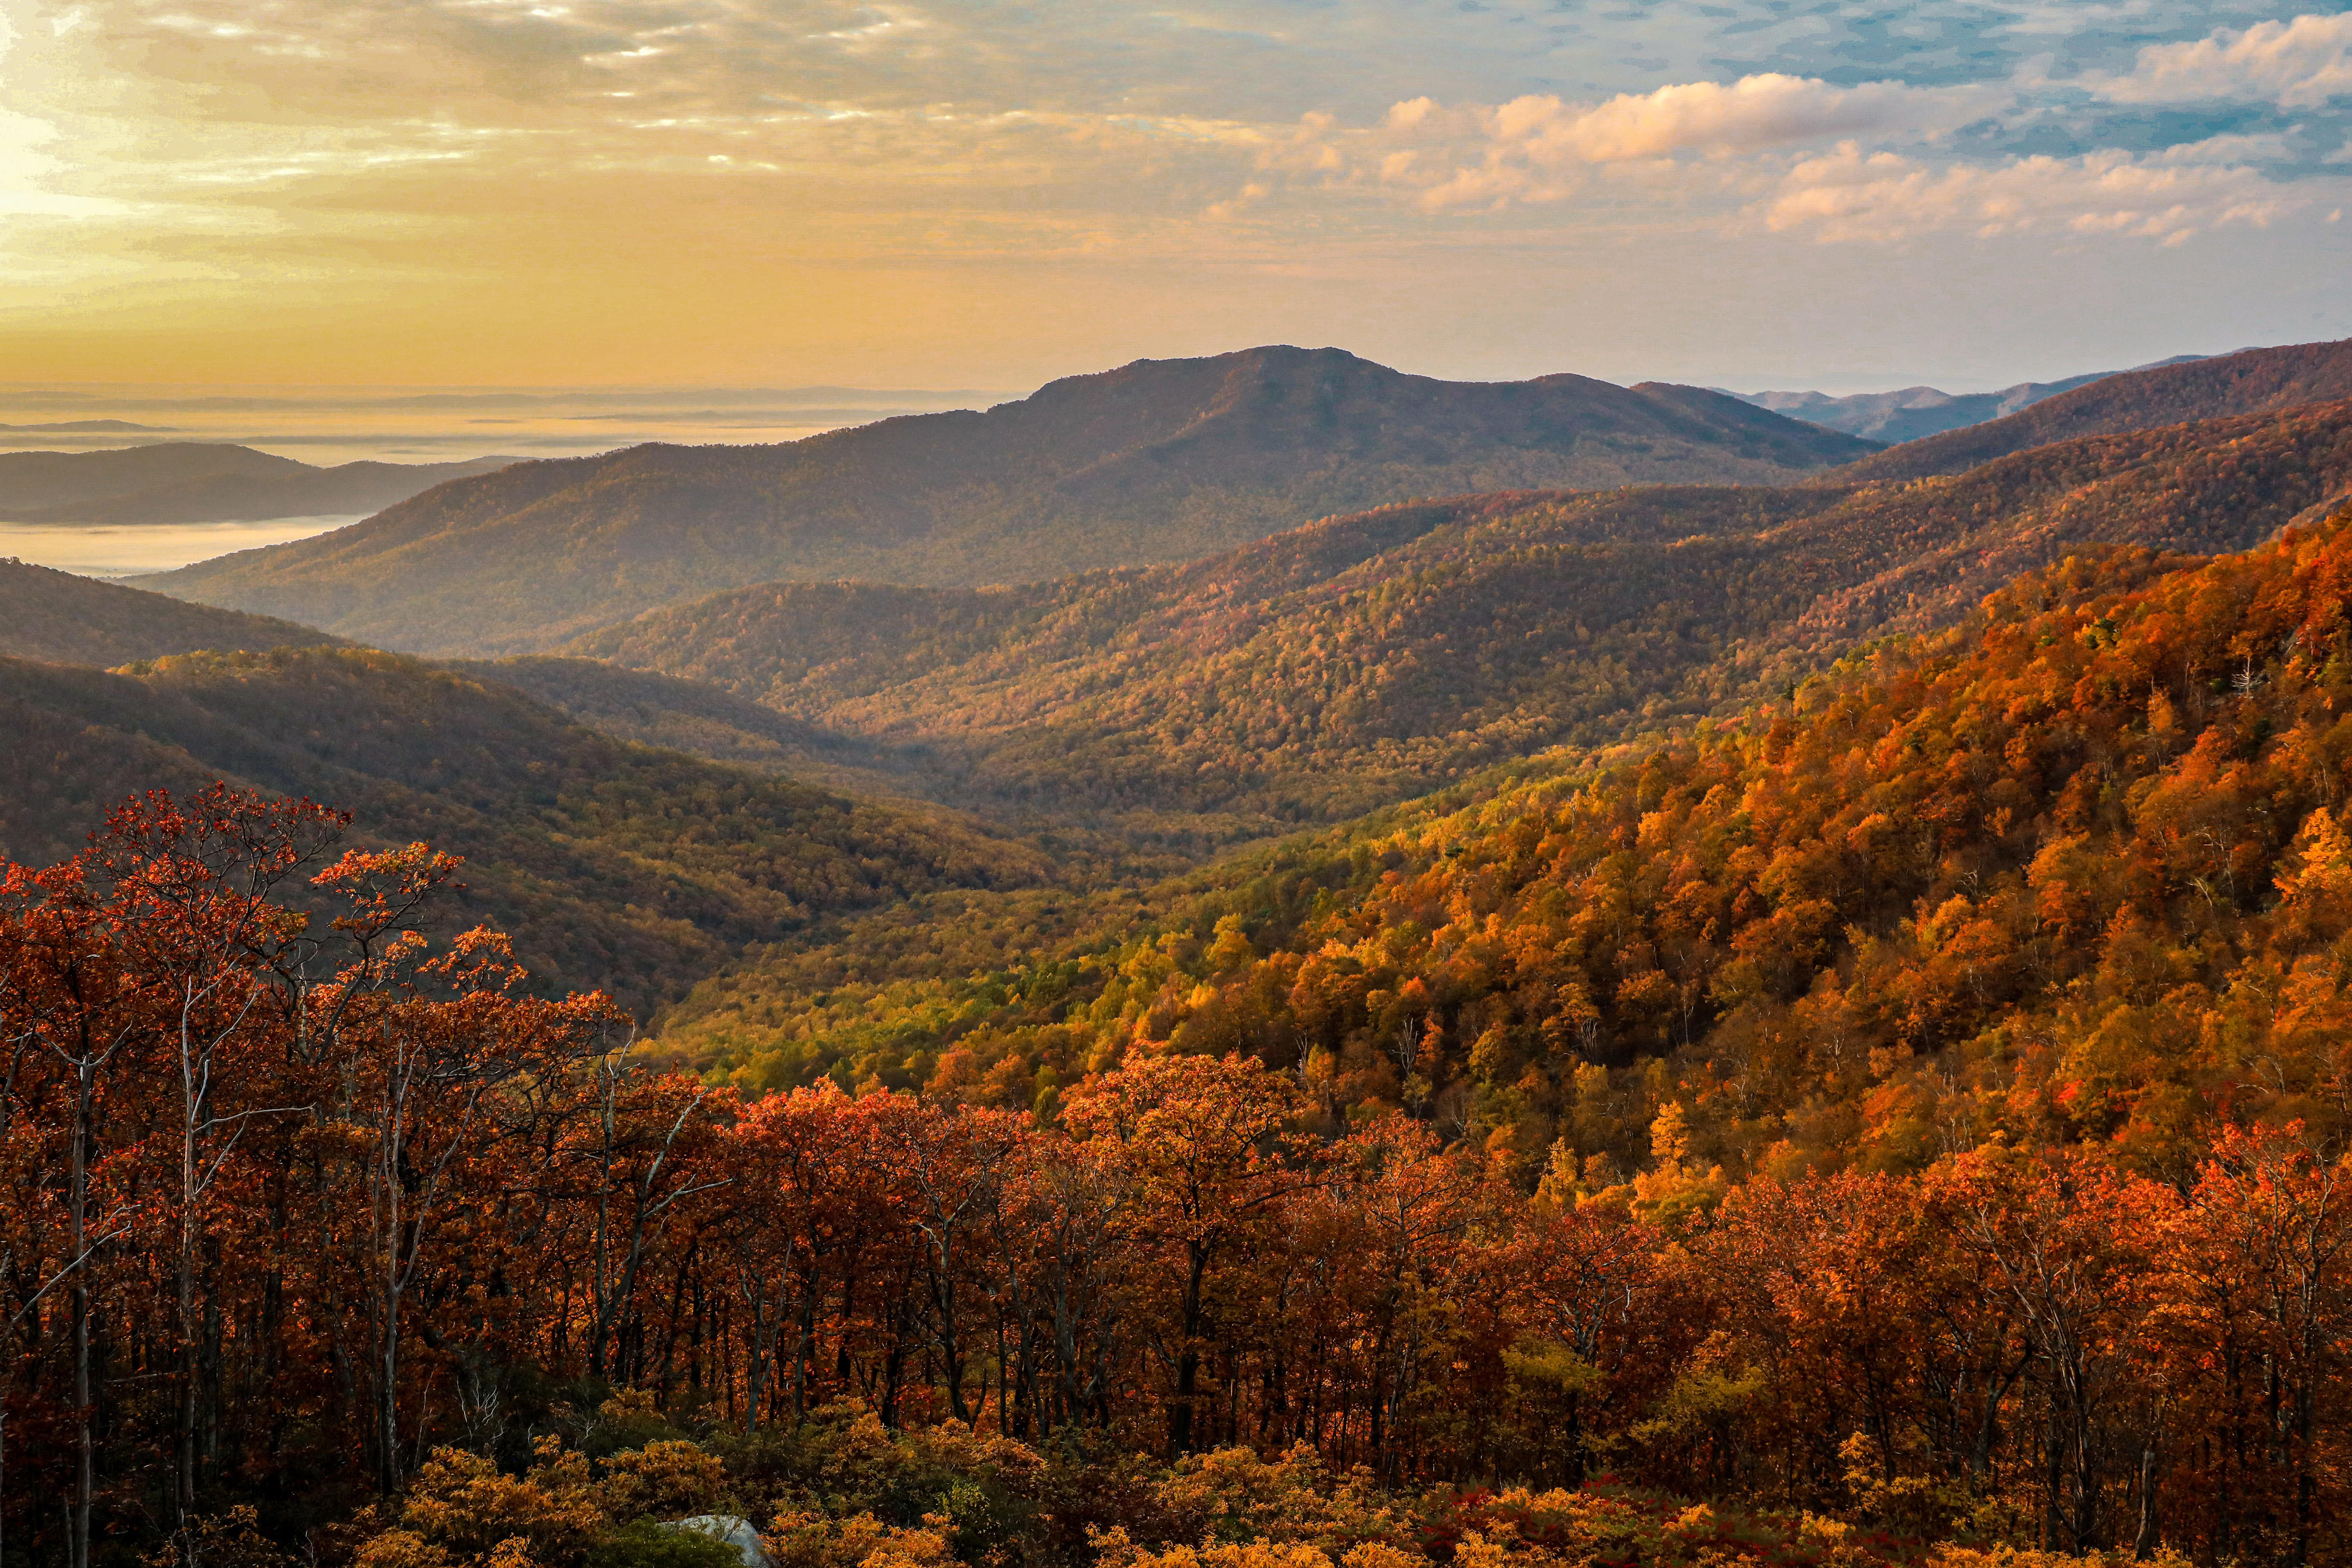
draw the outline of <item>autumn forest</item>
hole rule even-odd
[[[0,563],[0,1566],[145,1568],[2066,1568],[2352,1561],[2352,344],[2265,350],[2096,380],[1999,419],[1885,449],[1698,390],[1556,379],[1475,395],[1272,351],[1048,389],[1031,406],[799,448],[663,448],[457,477],[351,530],[140,586]],[[605,559],[689,502],[724,522],[657,574]],[[505,566],[411,575],[371,600],[370,574],[452,538]],[[976,450],[1029,487],[954,489]],[[541,560],[561,590],[495,622]]]

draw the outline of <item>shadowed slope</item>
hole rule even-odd
[[[200,649],[263,649],[283,646],[341,645],[341,639],[292,623],[202,605],[24,563],[0,560],[0,657],[105,667]]]
[[[114,801],[147,787],[185,789],[224,779],[268,793],[309,795],[354,811],[358,834],[371,842],[424,840],[467,858],[466,913],[508,929],[535,972],[564,985],[603,986],[641,1010],[681,988],[747,942],[772,940],[819,916],[945,887],[1020,885],[1045,873],[1036,853],[967,827],[621,741],[582,728],[517,690],[371,650],[280,649],[263,655],[187,655],[109,672],[0,659],[0,854],[38,864],[68,855]]]

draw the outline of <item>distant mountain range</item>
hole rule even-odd
[[[1930,437],[1862,459],[1842,470],[1841,477],[1860,479],[1907,479],[1961,471],[2005,455],[2082,437],[2147,429],[2185,421],[2281,411],[2311,403],[2352,397],[2352,339],[2336,342],[2260,349],[2108,376],[2040,402],[2005,417]]]
[[[1835,396],[1817,392],[1770,391],[1731,395],[1747,403],[1858,437],[1898,444],[2010,415],[2049,397],[2123,373],[2099,372],[2047,383],[2023,383],[1991,393],[1952,395],[1923,384],[1890,392]],[[2144,370],[2191,363],[2206,356],[2180,355],[2135,368]]]
[[[1490,776],[1660,736],[1789,693],[1878,637],[1958,624],[2015,574],[2048,565],[2127,584],[2191,553],[2243,548],[2352,496],[2352,343],[2267,350],[2105,378],[1995,420],[1826,468],[1790,464],[1779,482],[1507,489],[1346,512],[1181,563],[1097,569],[1014,585],[776,580],[667,605],[589,632],[566,653],[436,666],[365,650],[320,647],[310,628],[13,564],[0,566],[1,675],[0,850],[50,858],[128,788],[223,777],[352,805],[378,837],[426,837],[468,855],[474,913],[513,927],[543,976],[611,985],[648,1009],[735,952],[912,895],[986,886],[1080,887],[1076,863],[1168,866]],[[939,496],[882,459],[964,460],[1045,518],[1030,532],[1042,556],[1088,537],[1048,506],[1072,471],[1160,505],[1214,465],[1264,480],[1260,499],[1345,470],[1307,467],[1318,427],[1342,452],[1399,453],[1422,426],[1381,426],[1369,410],[1390,374],[1342,357],[1327,368],[1363,394],[1357,417],[1297,418],[1291,390],[1229,425],[1198,415],[1206,457],[1173,439],[1154,458],[1115,443],[1151,422],[1108,395],[1138,383],[1115,375],[1094,399],[1113,458],[1016,488],[1009,458],[944,442],[993,415],[896,423],[898,446],[837,442],[654,456],[761,463],[840,458],[788,494]],[[1569,384],[1587,411],[1729,413],[1718,434],[1751,426],[1766,452],[1866,446],[1710,395]],[[1542,383],[1479,391],[1428,383],[1465,451],[1544,399]],[[1034,458],[1077,450],[1085,400],[1051,421],[1031,410],[990,426]],[[535,550],[569,536],[544,516],[488,531],[521,554],[500,566],[502,591],[528,606]],[[473,495],[493,509],[536,470],[612,472],[578,464],[534,464],[448,485],[420,502]],[[665,537],[689,556],[702,545],[613,514],[599,540],[635,540],[633,562],[660,581]],[[1213,535],[1215,516],[1174,508],[1160,537]],[[363,557],[386,575],[428,559],[423,551]],[[766,495],[749,479],[711,504]],[[862,807],[830,791],[900,797]],[[898,536],[918,562],[933,534]],[[745,522],[721,539],[773,539]]]
[[[416,465],[362,460],[324,468],[236,445],[183,442],[98,451],[0,453],[0,521],[52,524],[176,524],[371,513],[448,480],[490,473],[517,460],[508,457]]]
[[[1273,347],[1197,360],[1150,361],[1052,384],[1030,397],[986,411],[910,416],[772,447],[636,447],[596,458],[530,463],[438,489],[331,535],[215,560],[143,581],[175,595],[311,623],[364,641],[412,649],[487,653],[534,651],[644,609],[762,580],[860,578],[942,585],[1052,579],[1079,570],[1197,558],[1325,516],[1416,497],[1529,487],[1597,489],[1646,482],[1779,483],[1868,453],[1872,445],[1701,389],[1653,384],[1628,388],[1569,374],[1507,384],[1449,383],[1399,373],[1339,351]]]

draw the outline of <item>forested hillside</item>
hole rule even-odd
[[[577,726],[512,689],[374,652],[283,648],[258,654],[196,653],[149,661],[116,673],[3,659],[0,671],[0,854],[38,864],[71,854],[115,801],[153,787],[184,793],[224,779],[249,788],[331,801],[357,815],[362,843],[395,845],[424,837],[467,860],[457,910],[508,930],[543,984],[604,988],[640,1010],[679,991],[747,942],[772,941],[818,916],[944,887],[1020,884],[1046,871],[1035,853],[927,814],[919,818],[790,782],[629,744]]]
[[[614,737],[868,793],[890,793],[920,766],[923,758],[853,735],[830,731],[707,681],[683,679],[588,659],[546,656],[519,656],[499,660],[445,660],[436,667],[516,689],[563,712],[575,721]]]
[[[1498,774],[1328,837],[1286,845],[1128,906],[991,899],[923,922],[881,916],[835,946],[756,962],[705,983],[670,1016],[662,1047],[746,1086],[883,1082],[1023,1108],[1133,1050],[1249,1054],[1297,1075],[1326,1107],[1396,1106],[1518,1171],[1597,1194],[1654,1165],[1652,1124],[1675,1107],[1694,1182],[1846,1168],[1906,1170],[1983,1142],[2094,1145],[2155,1176],[2188,1173],[2217,1118],[2299,1122],[2322,1140],[2343,1136],[2352,1006],[2339,946],[2351,928],[2352,510],[2274,545],[2168,572],[2139,551],[2071,562],[1997,594],[1970,625],[1928,639],[1886,641],[1782,699],[1678,741]]]
[[[558,656],[450,663],[318,645],[100,662],[127,647],[303,632],[18,568],[0,574],[47,661],[1,660],[0,927],[0,1552],[97,1568],[743,1568],[737,1548],[673,1525],[697,1516],[797,1568],[2315,1568],[2352,1540],[2352,428],[2346,399],[2070,437],[1939,476],[1494,492],[1360,510],[1201,559],[1006,585],[768,582],[609,626]]]
[[[102,667],[205,649],[263,650],[274,647],[341,645],[340,638],[290,623],[201,605],[17,561],[0,559],[0,657]]]
[[[2222,356],[2178,362],[2097,379],[2087,385],[2034,403],[2013,415],[1912,441],[1850,465],[1836,477],[1842,479],[1902,479],[1956,473],[2011,453],[2088,436],[2116,434],[2184,422],[2290,409],[2298,405],[2352,397],[2352,340],[2251,350]]]
[[[1537,486],[1602,487],[1645,481],[1777,482],[1862,455],[1871,445],[1694,388],[1647,384],[1629,389],[1570,374],[1510,384],[1455,384],[1402,374],[1336,350],[1268,348],[1199,360],[1149,362],[1052,384],[1028,398],[986,411],[908,416],[774,447],[642,447],[597,458],[526,464],[436,491],[337,533],[203,563],[148,582],[176,595],[316,623],[352,638],[398,648],[463,653],[544,652],[573,636],[646,608],[758,581],[853,578],[939,585],[1046,579],[1092,568],[1192,559],[1328,515],[1416,497]]]
[[[2007,578],[2092,546],[2128,544],[2173,552],[2242,549],[2352,486],[2352,401],[2038,447],[1954,478],[1897,485],[1638,489],[1583,495],[1503,495],[1401,507],[1318,524],[1183,567],[1099,574],[1011,589],[941,590],[858,584],[770,584],[650,615],[581,640],[576,652],[722,687],[820,728],[890,749],[908,787],[975,807],[1113,825],[1129,837],[1207,845],[1343,818],[1549,745],[1597,743],[1717,711],[1803,676],[1860,637],[1951,624]]]

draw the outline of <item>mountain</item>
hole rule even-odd
[[[2352,339],[2336,342],[2252,350],[2106,376],[1998,419],[1915,440],[1848,465],[1835,475],[1841,480],[1902,479],[1956,473],[2007,454],[2077,437],[2152,428],[2181,422],[2269,412],[2352,396]]]
[[[641,610],[760,581],[855,578],[945,586],[1051,578],[1090,568],[1197,558],[1328,515],[1419,496],[1528,487],[1605,488],[1639,481],[1774,483],[1862,455],[1869,445],[1696,388],[1652,384],[1626,388],[1569,374],[1512,384],[1457,384],[1402,374],[1336,350],[1265,348],[1205,359],[1152,362],[1053,383],[1030,397],[986,411],[912,416],[771,447],[641,447],[601,457],[527,464],[438,489],[321,538],[209,561],[149,580],[146,585],[209,603],[297,618],[387,647],[473,654],[537,651]]]
[[[373,512],[447,480],[494,472],[517,459],[503,457],[415,465],[362,460],[323,468],[240,446],[201,443],[166,443],[93,452],[23,452],[0,454],[0,520],[33,523],[169,524]]]
[[[113,802],[147,788],[194,789],[220,779],[275,795],[303,795],[352,810],[362,843],[425,841],[467,858],[464,917],[508,929],[536,973],[559,986],[601,986],[644,1012],[749,942],[770,941],[821,917],[943,888],[1016,885],[1043,879],[1048,868],[1035,851],[929,814],[861,804],[803,784],[625,742],[578,726],[519,691],[373,650],[280,648],[259,654],[193,653],[130,666],[118,673],[4,658],[0,665],[0,854],[37,865],[68,855]]]
[[[1297,529],[1201,562],[982,590],[840,584],[770,584],[655,612],[578,640],[572,652],[721,688],[822,730],[885,748],[912,790],[977,810],[1086,822],[1142,840],[1205,847],[1342,819],[1555,744],[1594,745],[1701,717],[1808,675],[1870,636],[1950,625],[2010,577],[2085,551],[2205,552],[2245,548],[2352,488],[2352,400],[2298,410],[2065,442],[2010,456],[1958,477],[1908,484],[1686,487],[1492,495],[1389,508]]]
[[[9,559],[0,559],[0,657],[104,668],[202,649],[266,649],[278,647],[338,644],[342,640],[292,623],[205,606]]]
[[[1835,396],[1812,391],[1732,394],[1745,402],[1829,428],[1875,440],[1901,443],[2007,416],[2054,395],[2119,374],[2103,371],[2047,383],[2021,383],[1992,393],[1953,395],[1923,384],[1891,392]],[[2144,370],[2195,362],[2204,356],[2182,355],[2135,368]]]

